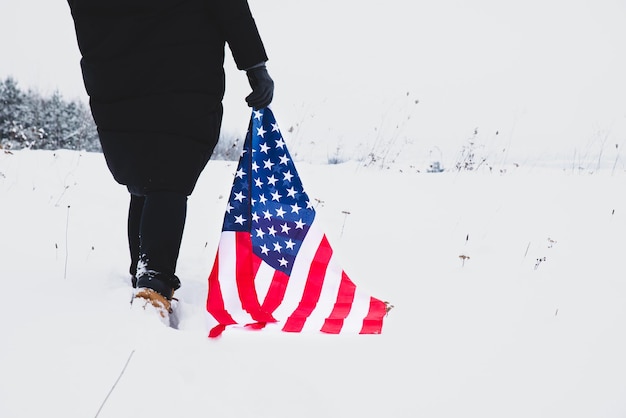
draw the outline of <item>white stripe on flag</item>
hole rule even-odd
[[[311,265],[324,235],[320,229],[315,227],[316,224],[315,219],[300,248],[292,269],[285,295],[282,304],[276,309],[274,317],[283,323],[297,308],[302,298],[307,279]]]
[[[252,321],[251,317],[243,310],[237,287],[236,276],[236,257],[237,253],[236,246],[236,232],[230,231],[222,231],[219,247],[219,271],[218,278],[222,294],[225,309],[238,324],[245,324]]]
[[[341,333],[350,334],[358,334],[361,330],[363,326],[363,321],[369,313],[371,296],[364,292],[363,292],[357,285],[352,306],[348,316],[344,321],[343,327]]]
[[[330,315],[333,310],[337,297],[342,276],[343,271],[337,262],[334,253],[329,262],[325,276],[319,300],[314,310],[306,321],[302,331],[304,332],[317,331],[321,330],[326,320]]]
[[[259,302],[262,305],[264,301],[275,273],[275,269],[268,264],[263,260],[260,265],[254,280],[254,284]]]

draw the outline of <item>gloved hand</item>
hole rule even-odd
[[[273,98],[274,83],[267,71],[265,63],[249,68],[246,72],[250,85],[252,89],[252,93],[246,97],[246,101],[251,108],[261,109],[267,107],[271,102]]]

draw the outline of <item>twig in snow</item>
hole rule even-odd
[[[351,214],[349,211],[342,211],[342,212],[344,215],[344,220],[342,225],[341,234],[340,232],[340,237],[342,237],[344,231],[345,225],[347,218],[348,215]]]
[[[69,217],[70,207],[68,204],[67,209],[66,225],[65,236],[65,258],[64,275],[64,279],[68,278],[67,277],[68,254],[68,237],[69,221]]]
[[[470,259],[470,257],[466,255],[462,254],[463,255],[459,255],[459,257],[462,261],[462,266],[464,266],[466,260]]]
[[[613,166],[612,172],[611,175],[613,176],[615,172],[616,167],[620,156],[619,149],[619,144],[615,144],[615,147],[617,151],[615,160]]]
[[[110,390],[101,405],[96,414],[94,418],[97,418],[108,399],[113,391],[120,380],[126,369],[135,351],[133,348],[120,374]]]
[[[389,302],[388,301],[384,301],[386,314],[384,315],[388,315],[389,313],[395,306]]]
[[[57,207],[58,207],[59,203],[63,197],[65,193],[69,188],[71,186],[67,185],[64,188],[63,192],[61,193],[54,206]]]
[[[546,257],[545,256],[541,258],[539,258],[537,259],[534,269],[537,270],[537,269],[541,263],[546,261]]]

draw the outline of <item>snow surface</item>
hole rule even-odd
[[[286,417],[620,417],[626,416],[626,278],[624,271],[624,239],[626,228],[625,169],[594,171],[510,165],[506,170],[430,173],[413,166],[367,167],[354,163],[335,165],[296,164],[302,179],[346,271],[358,286],[395,305],[385,322],[382,336],[328,336],[229,330],[218,340],[208,340],[204,312],[207,283],[236,162],[210,161],[191,199],[178,272],[184,285],[179,292],[178,329],[166,328],[156,318],[131,311],[125,226],[128,195],[123,187],[114,183],[100,153],[25,151],[0,154],[0,280],[2,284],[4,321],[0,330],[0,417],[22,417]]]

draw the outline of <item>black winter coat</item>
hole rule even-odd
[[[224,92],[224,49],[227,42],[238,68],[243,70],[268,59],[246,0],[68,0],[74,21],[79,49],[82,55],[81,66],[85,85],[107,163],[115,179],[134,193],[141,194],[151,190],[171,190],[190,194],[201,172],[211,155],[218,138],[222,115],[221,103]]]

